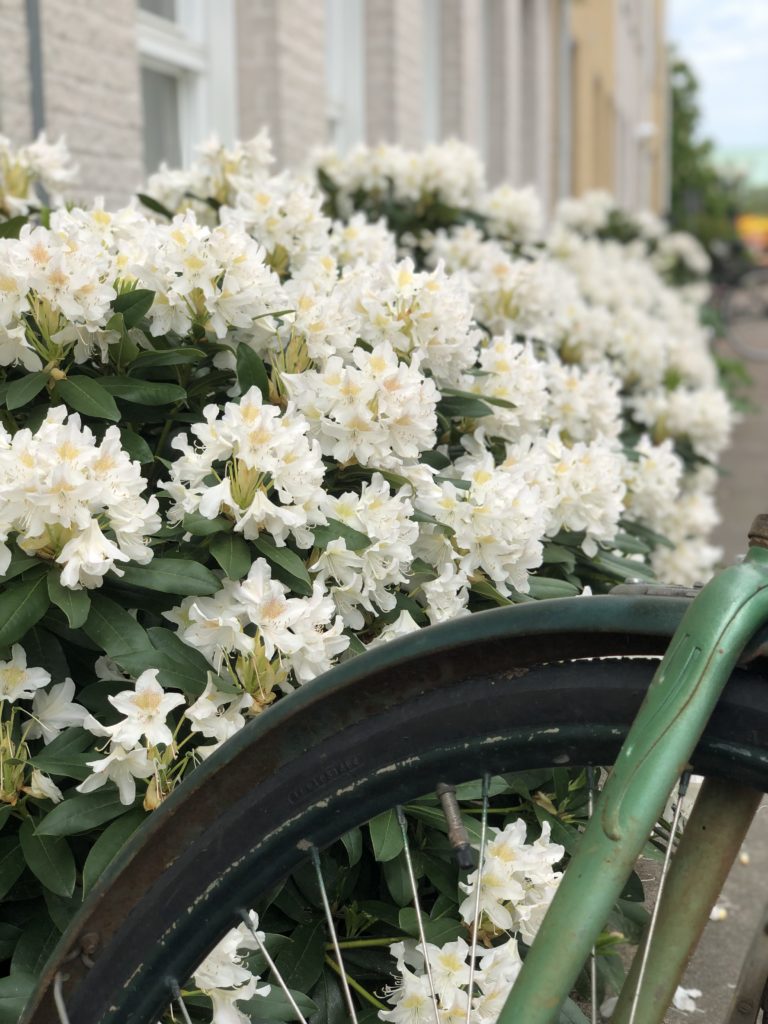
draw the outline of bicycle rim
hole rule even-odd
[[[587,660],[620,654],[662,654],[667,628],[658,635],[610,631],[592,636],[571,632],[517,638],[512,651],[490,642],[481,665],[475,646],[428,663],[418,657],[405,658],[394,693],[382,692],[375,673],[356,686],[359,712],[350,712],[351,693],[341,689],[314,702],[308,690],[294,706],[259,724],[258,744],[244,742],[214,771],[165,809],[138,850],[129,851],[124,860],[140,870],[142,858],[151,854],[165,866],[143,897],[126,900],[131,871],[117,870],[118,884],[106,879],[81,919],[78,933],[67,936],[70,949],[86,934],[100,936],[101,947],[90,970],[72,971],[78,984],[65,993],[71,1017],[82,1024],[100,1021],[139,1024],[155,1020],[168,1000],[170,979],[185,980],[214,943],[238,921],[238,908],[247,907],[306,858],[308,848],[319,848],[393,804],[408,802],[443,781],[457,783],[484,775],[555,765],[612,763],[656,665],[644,660]],[[766,749],[760,738],[768,736],[768,697],[755,670],[735,675],[696,753],[696,769],[767,789]],[[206,785],[218,786],[218,810],[187,843],[182,818],[184,806],[194,806]],[[44,997],[23,1020],[47,1021]],[[650,604],[631,603],[647,626]],[[302,730],[305,752],[295,752],[295,729]],[[227,770],[235,798],[224,807]],[[55,958],[46,975],[49,984],[57,967]],[[619,598],[607,598],[619,615]],[[142,879],[134,870],[134,887]],[[336,718],[345,726],[334,731]]]

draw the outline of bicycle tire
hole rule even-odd
[[[309,844],[320,847],[388,807],[427,792],[439,781],[461,782],[484,773],[563,764],[611,764],[654,672],[655,665],[688,602],[675,599],[607,597],[498,610],[418,634],[340,667],[286,699],[242,731],[197,772],[156,813],[96,889],[48,963],[41,986],[22,1017],[23,1024],[59,1024],[51,996],[52,980],[64,964],[71,977],[64,994],[71,1018],[81,1024],[145,1024],[156,1020],[169,999],[169,978],[185,980],[210,948],[238,921],[237,907],[250,905],[301,861]],[[763,662],[735,672],[695,754],[695,769],[768,790],[768,693]],[[86,968],[73,957],[85,939],[90,945],[93,967]],[[220,796],[226,782],[234,799],[225,805]]]

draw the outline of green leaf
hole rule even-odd
[[[112,303],[112,307],[115,312],[122,314],[127,329],[134,328],[147,313],[154,302],[155,292],[151,290],[137,288],[119,294]]]
[[[76,878],[76,869],[74,857],[66,840],[62,837],[36,834],[32,819],[26,819],[22,824],[19,831],[20,844],[27,866],[44,885],[57,895],[70,896],[74,890]]]
[[[91,610],[83,628],[87,636],[110,656],[118,660],[121,655],[151,650],[151,644],[145,631],[131,615],[117,604],[102,595],[93,594],[91,598]]]
[[[204,357],[206,353],[201,349],[188,346],[161,350],[146,350],[139,353],[132,362],[129,372],[133,373],[144,369],[177,365],[184,365],[196,362]]]
[[[0,922],[0,960],[6,960],[10,958],[21,934],[21,927],[14,924],[4,922]]]
[[[480,401],[503,408],[514,409],[518,408],[517,404],[502,398],[494,397],[484,394],[478,394],[449,387],[442,387],[439,394],[452,398],[465,399],[471,402]]]
[[[99,377],[99,385],[114,398],[150,406],[160,406],[186,400],[187,395],[185,389],[176,384],[171,383],[148,381],[138,378],[125,376],[121,377]]]
[[[87,894],[104,871],[123,847],[128,839],[147,817],[147,813],[140,808],[135,808],[111,822],[90,849],[83,868],[83,896]]]
[[[317,527],[314,532],[314,542],[317,547],[324,549],[332,540],[343,539],[348,550],[356,551],[364,549],[371,545],[372,541],[370,537],[340,521],[330,518],[327,525]]]
[[[0,222],[0,238],[18,239],[22,228],[28,221],[28,215],[19,215],[21,216],[12,217],[4,221]]]
[[[12,556],[8,568],[2,578],[3,583],[10,581],[13,578],[25,572],[26,570],[41,564],[40,560],[32,556],[28,556],[17,549],[12,549]]]
[[[35,768],[49,775],[65,776],[83,781],[91,772],[86,762],[97,759],[97,754],[92,751],[96,739],[92,734],[79,727],[70,727],[63,731],[37,754],[30,759]]]
[[[221,516],[211,519],[204,517],[198,513],[187,513],[184,517],[182,525],[184,531],[190,533],[195,536],[208,536],[217,533],[232,530],[232,522]]]
[[[494,412],[491,407],[475,395],[468,397],[459,396],[442,398],[439,402],[437,408],[438,413],[450,419],[475,419],[490,415]]]
[[[169,594],[191,596],[208,596],[217,592],[222,584],[214,573],[198,562],[186,559],[166,558],[155,557],[147,566],[130,564],[124,567],[121,581],[130,585]]]
[[[159,201],[148,195],[143,193],[138,193],[137,197],[142,204],[150,210],[167,218],[169,221],[173,219],[173,213]]]
[[[255,996],[251,999],[246,1001],[237,1000],[237,1010],[246,1015],[246,1019],[256,1021],[293,1021],[299,1019],[284,994],[277,985],[273,984],[270,992],[265,996]],[[308,1021],[318,1010],[318,1006],[314,1000],[302,992],[293,990],[291,994],[299,1009]],[[329,1020],[326,1024],[333,1024]]]
[[[424,917],[422,921],[425,935],[427,941],[441,946],[448,942],[454,941],[463,933],[465,926],[456,918],[442,917],[438,920],[434,921]],[[411,907],[405,907],[399,911],[399,926],[406,934],[419,938],[419,917],[415,909]]]
[[[262,535],[255,540],[250,542],[254,548],[269,561],[273,569],[273,574],[301,596],[310,596],[312,592],[312,586],[308,571],[302,559],[290,549],[286,547],[279,547]]]
[[[230,579],[238,580],[246,576],[251,567],[253,560],[248,543],[239,535],[233,532],[228,534],[218,534],[211,542],[209,548],[212,556]]]
[[[236,372],[242,395],[254,386],[258,387],[265,402],[269,401],[269,378],[264,364],[260,357],[250,348],[242,342],[237,348],[236,359]]]
[[[204,690],[209,676],[213,674],[211,667],[202,654],[182,641],[177,634],[163,627],[150,627],[148,634],[160,657],[155,661],[160,670],[159,679],[162,686],[180,689],[188,696],[197,697]]]
[[[394,859],[404,849],[404,841],[395,809],[391,809],[376,816],[368,822],[368,826],[372,842],[375,859],[380,862],[384,862]]]
[[[341,836],[341,840],[346,850],[349,862],[349,866],[352,867],[359,862],[362,855],[362,833],[360,828],[356,827]]]
[[[25,867],[25,860],[19,842],[18,835],[0,838],[0,900],[6,895],[21,875]]]
[[[47,579],[48,594],[52,603],[62,610],[67,618],[70,628],[77,629],[85,623],[90,610],[90,598],[87,590],[74,590],[62,586],[57,569],[52,569],[49,573]]]
[[[291,937],[291,944],[280,951],[275,959],[276,965],[280,971],[288,988],[306,992],[316,983],[323,969],[325,952],[325,922],[319,918],[296,927]]]
[[[529,592],[532,597],[538,600],[567,597],[571,597],[580,594],[579,588],[566,581],[557,579],[552,579],[545,577],[535,577],[531,576],[529,579]]]
[[[392,899],[398,907],[403,907],[410,903],[413,897],[405,858],[402,852],[398,857],[383,863],[382,870],[386,884]]]
[[[312,998],[317,1005],[317,1017],[309,1022],[312,1024],[347,1024],[348,1016],[345,1000],[343,996],[339,980],[331,969],[325,969],[312,993]],[[291,1019],[296,1019],[295,1014]]]
[[[12,973],[21,972],[35,976],[39,975],[49,956],[60,937],[60,933],[50,918],[45,908],[42,907],[27,920],[13,954],[11,965]]]
[[[19,971],[16,971],[0,980],[0,1024],[18,1024],[22,1012],[37,983],[37,975]]]
[[[53,390],[54,396],[60,398],[73,410],[82,414],[117,422],[120,418],[120,414],[113,397],[94,379],[82,375],[78,375],[57,382]]]
[[[46,385],[49,378],[47,373],[43,371],[30,373],[23,377],[10,383],[6,393],[6,407],[11,411],[22,407],[29,403]]]
[[[142,464],[153,462],[154,458],[152,451],[144,439],[138,434],[128,428],[120,428],[121,445],[127,452],[132,459]]]
[[[47,587],[46,575],[31,580],[21,581],[8,586],[0,596],[0,647],[8,646],[16,642],[44,616],[50,604]]]
[[[92,793],[75,793],[53,808],[39,823],[37,829],[37,836],[66,836],[86,832],[124,813],[127,807],[120,802],[118,793],[114,786],[108,785]]]

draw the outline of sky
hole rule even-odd
[[[763,150],[767,158],[756,162],[768,166],[768,0],[667,0],[669,38],[694,69],[700,81],[703,118],[703,133],[725,151]]]

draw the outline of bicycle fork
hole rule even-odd
[[[746,644],[768,619],[768,516],[758,516],[750,532],[750,549],[743,563],[724,570],[703,589],[687,611],[657,671],[572,860],[511,993],[499,1017],[498,1024],[552,1024],[576,980],[676,782],[687,767],[693,751]],[[755,811],[761,795],[746,787],[713,783],[703,786],[691,819],[691,840],[682,840],[668,879],[666,896],[684,895],[684,909],[661,911],[633,1024],[659,1024],[672,997],[682,969],[705,924],[711,907]],[[632,978],[612,1018],[612,1024],[629,1024]],[[706,848],[694,838],[707,830]]]

